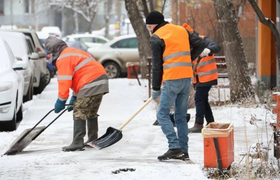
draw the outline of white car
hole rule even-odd
[[[19,32],[14,32],[0,31],[0,37],[1,37],[7,42],[13,53],[16,57],[21,59],[27,65],[25,69],[21,71],[24,78],[24,94],[23,101],[25,102],[33,99],[33,79],[34,75],[35,61],[33,60],[38,60],[39,56],[35,59],[33,58],[31,61],[32,50],[31,52],[30,46],[33,44],[30,44],[31,42],[30,38]]]
[[[110,39],[113,39],[118,33],[118,32],[115,27],[115,24],[109,24],[108,35]],[[106,27],[101,28],[103,29],[98,30],[94,30],[90,33],[93,35],[101,36],[105,37],[105,33]]]
[[[98,47],[108,42],[109,40],[106,38],[101,36],[89,34],[72,34],[74,35],[69,35],[61,39],[64,41],[81,41],[85,43],[88,47]]]
[[[38,54],[39,56],[39,60],[35,61],[35,65],[36,65],[34,69],[34,77],[33,82],[34,90],[34,94],[40,94],[46,86],[48,81],[49,77],[47,77],[48,73],[47,64],[47,55],[36,33],[36,31],[28,29],[12,29],[6,31],[16,32],[20,32],[29,37],[30,37],[32,43],[34,47],[35,48],[33,52]]]
[[[54,36],[60,39],[61,37],[62,39],[62,34],[60,28],[57,26],[44,26],[43,28],[42,26],[41,32],[44,33],[48,33],[50,37],[51,36]]]
[[[123,74],[127,73],[127,69],[126,64],[128,62],[133,62],[131,63],[139,62],[138,40],[137,39],[136,35],[124,35],[122,36],[116,37],[116,38],[97,48],[90,48],[89,47],[88,52],[92,54],[96,60],[98,60],[104,67],[110,79],[111,78],[115,78],[119,77]]]
[[[12,131],[16,129],[16,122],[22,120],[23,116],[22,110],[23,100],[24,82],[23,77],[20,71],[21,71],[27,67],[26,63],[22,61],[18,61],[13,54],[8,44],[0,36],[0,50],[1,56],[0,60],[1,64],[0,69],[0,131]]]

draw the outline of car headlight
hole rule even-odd
[[[13,87],[13,83],[12,82],[4,81],[5,82],[1,82],[0,85],[0,92],[6,91],[11,89]]]
[[[10,109],[10,105],[5,107],[0,107],[0,113],[5,114],[3,113],[7,113]]]

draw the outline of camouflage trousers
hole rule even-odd
[[[73,119],[76,120],[87,120],[98,116],[97,113],[103,97],[103,94],[99,94],[97,95],[86,97],[79,99],[76,100],[73,105]]]

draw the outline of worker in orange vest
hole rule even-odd
[[[108,77],[103,66],[97,61],[87,52],[70,47],[67,46],[65,42],[55,37],[51,36],[46,39],[45,43],[48,53],[52,54],[52,64],[57,67],[58,77],[57,75],[58,83],[58,97],[54,107],[55,113],[58,113],[64,109],[67,100],[69,96],[69,89],[72,89],[73,93],[69,103],[72,106],[68,106],[68,111],[73,111],[73,118],[74,122],[73,133],[73,140],[71,145],[62,148],[63,151],[72,151],[81,150],[87,142],[97,139],[98,133],[98,125],[97,112],[101,103],[104,94],[109,93],[108,81]],[[86,123],[87,121],[88,133],[88,140],[84,144],[84,137],[86,133]]]
[[[193,127],[189,129],[189,133],[200,133],[203,127],[204,119],[205,117],[207,124],[214,122],[214,117],[209,102],[208,96],[209,98],[209,92],[212,86],[213,85],[217,85],[218,73],[214,55],[215,54],[219,53],[221,49],[219,45],[207,37],[200,35],[204,40],[208,49],[210,50],[209,56],[206,56],[201,59],[196,59],[193,63],[195,68],[196,66],[196,69],[194,69],[194,74],[193,83],[195,90],[195,99],[196,113],[195,122]],[[198,33],[194,31],[194,33],[198,34]]]
[[[158,160],[166,160],[171,158],[189,160],[188,147],[188,125],[186,120],[186,116],[188,107],[188,101],[191,85],[191,79],[193,75],[192,65],[191,61],[196,59],[200,53],[208,55],[209,51],[204,51],[206,46],[203,40],[193,33],[191,33],[181,26],[174,25],[164,21],[164,15],[157,11],[151,11],[146,18],[146,23],[149,30],[152,34],[150,41],[152,53],[152,97],[154,100],[160,97],[158,110],[157,113],[157,119],[168,141],[168,151],[162,155],[158,156]],[[178,136],[174,129],[173,124],[170,119],[170,110],[173,104],[175,104],[174,118],[178,132]]]

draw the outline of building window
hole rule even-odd
[[[25,5],[24,3],[25,9],[25,13],[33,14],[34,12],[34,0],[25,0]]]
[[[4,14],[4,0],[0,0],[0,14]]]

